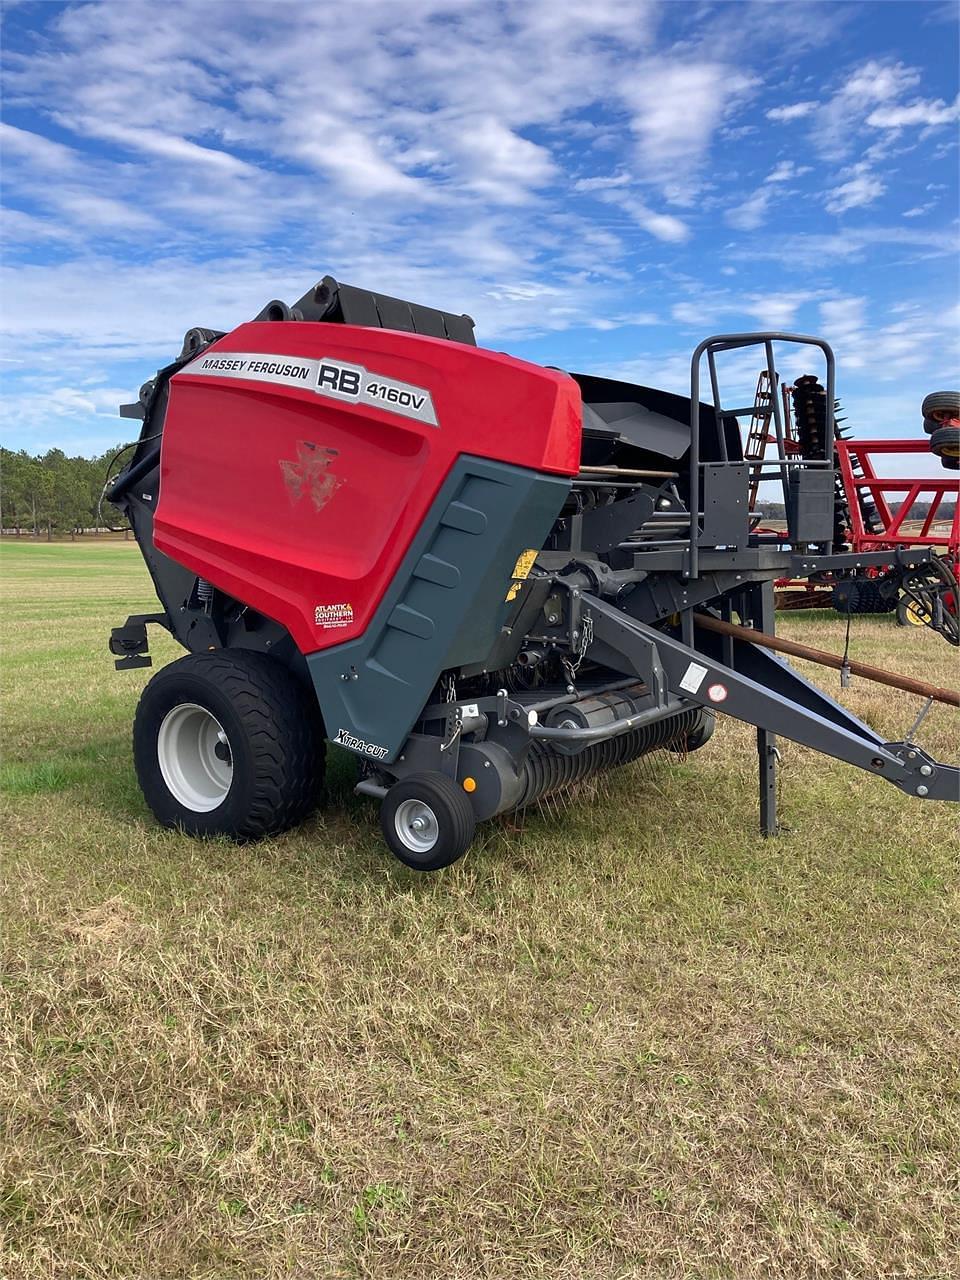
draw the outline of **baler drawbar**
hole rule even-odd
[[[960,769],[931,759],[914,741],[888,742],[742,631],[774,632],[773,580],[873,563],[835,548],[833,442],[819,455],[745,461],[738,419],[754,411],[721,406],[717,356],[759,346],[775,386],[774,342],[810,347],[823,358],[826,402],[834,403],[834,354],[821,339],[781,333],[733,334],[707,339],[693,353],[690,396],[531,364],[475,345],[473,320],[325,279],[291,306],[277,301],[231,332],[191,328],[178,358],[159,372],[120,413],[143,422],[132,459],[104,491],[131,523],[163,609],[132,617],[110,634],[118,669],[149,665],[147,624],[163,625],[189,652],[154,675],[142,694],[134,725],[134,760],[145,798],[159,821],[194,834],[253,839],[298,823],[320,800],[328,740],[358,757],[357,792],[380,799],[383,837],[398,858],[419,871],[443,867],[465,853],[478,823],[660,748],[693,752],[709,740],[719,710],[757,727],[762,831],[776,831],[776,734],[867,770],[920,798],[960,800]],[[749,486],[775,475],[788,499],[786,531],[758,531],[749,513]],[[930,551],[898,551],[906,571],[922,572]],[[713,404],[699,400],[703,359],[709,368]]]

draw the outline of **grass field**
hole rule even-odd
[[[781,838],[757,836],[753,733],[727,719],[704,751],[683,763],[661,756],[608,777],[571,806],[489,825],[462,864],[430,878],[405,871],[380,845],[374,803],[352,797],[349,762],[335,761],[327,809],[299,830],[252,847],[197,843],[154,826],[137,791],[129,751],[130,718],[148,671],[115,673],[105,646],[109,626],[153,605],[150,585],[134,544],[3,546],[3,861],[0,894],[0,1277],[174,1278],[531,1278],[952,1277],[960,1274],[960,973],[956,812],[784,743]],[[854,656],[955,686],[958,654],[937,637],[877,620],[854,623]],[[904,734],[917,701],[857,680],[842,700],[890,738]],[[824,614],[785,618],[783,632],[839,651],[843,626]],[[957,713],[934,708],[920,738],[940,758],[957,757]],[[172,659],[175,645],[154,640],[155,661]],[[835,693],[836,672],[816,677]]]

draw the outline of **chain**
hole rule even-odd
[[[579,639],[575,650],[576,656],[574,662],[567,658],[562,659],[563,668],[570,684],[574,684],[576,675],[589,648],[594,638],[594,627],[593,616],[587,612],[582,619]]]
[[[453,674],[447,674],[441,681],[444,702],[449,705],[456,702],[457,698],[456,683]],[[440,743],[440,751],[444,752],[451,748],[457,741],[462,730],[462,720],[459,710],[455,714],[455,722],[453,730],[448,741]]]

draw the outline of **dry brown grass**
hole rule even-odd
[[[784,743],[783,836],[764,842],[756,833],[752,734],[728,720],[698,757],[622,771],[561,812],[488,827],[469,857],[445,874],[420,879],[391,861],[378,842],[373,806],[352,798],[347,766],[337,763],[329,808],[297,832],[247,848],[193,842],[153,826],[136,791],[128,754],[129,719],[144,673],[115,674],[103,644],[108,626],[150,600],[136,549],[116,546],[33,548],[4,563],[4,846],[0,901],[0,1274],[7,1280],[47,1277],[258,1277],[579,1278],[951,1277],[960,1274],[960,996],[956,814],[950,807],[911,800],[877,780]],[[955,685],[958,656],[936,637],[875,621],[854,624],[854,656]],[[842,699],[890,737],[913,719],[914,700],[858,680]],[[837,621],[808,615],[784,620],[783,630],[826,649],[843,643]],[[932,711],[921,740],[942,757],[957,756],[955,712]]]

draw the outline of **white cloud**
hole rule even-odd
[[[759,228],[765,222],[769,208],[774,197],[774,192],[768,187],[762,185],[724,214],[726,222],[737,230],[748,231]]]
[[[751,317],[764,328],[775,330],[788,330],[792,324],[801,301],[795,293],[781,294],[771,293],[755,295],[748,300],[746,309]]]
[[[825,206],[830,213],[839,214],[854,208],[863,207],[873,203],[886,192],[886,187],[882,180],[865,165],[860,164],[847,171],[850,175],[846,181],[833,188],[827,195]]]
[[[166,361],[177,351],[182,333],[193,324],[228,329],[256,314],[273,296],[293,301],[312,283],[301,261],[268,259],[253,251],[199,263],[183,256],[158,256],[133,268],[105,257],[88,256],[66,264],[20,265],[5,263],[0,271],[0,289],[19,303],[0,312],[0,333],[12,366],[25,370],[62,369],[65,378],[78,379],[115,362]],[[363,246],[337,256],[341,278],[367,284],[395,296],[415,298],[441,308],[472,314],[485,341],[559,330],[615,318],[623,305],[607,284],[560,267],[549,279],[527,275],[522,257],[505,255],[483,272],[426,241],[419,256],[404,259]],[[143,381],[142,367],[131,374],[131,388]],[[636,313],[622,316],[622,324],[637,324]]]
[[[858,130],[875,107],[894,101],[920,81],[920,72],[899,62],[870,59],[845,77],[839,89],[814,114],[812,135],[814,143],[823,154],[829,157],[842,157],[850,151]]]
[[[74,222],[82,224],[92,229],[111,230],[149,231],[158,227],[158,222],[150,213],[132,203],[128,203],[90,192],[67,189],[58,189],[50,193],[50,200]]]
[[[655,212],[638,201],[627,207],[628,211],[639,225],[657,239],[672,243],[681,243],[689,238],[690,232],[689,227],[679,218],[673,215]]]
[[[960,95],[951,106],[940,100],[919,100],[907,105],[896,105],[877,108],[866,118],[866,124],[874,128],[889,129],[897,129],[909,126],[916,126],[932,128],[956,122],[960,117]]]
[[[869,60],[856,70],[839,92],[846,98],[874,102],[884,102],[895,98],[918,83],[921,77],[919,71],[902,63],[882,60]]]
[[[288,121],[283,139],[278,139],[280,151],[309,167],[324,172],[346,195],[373,198],[387,196],[414,196],[421,192],[422,184],[404,172],[384,155],[381,148],[362,129],[355,127],[325,110],[315,109]]]
[[[201,163],[221,172],[249,172],[252,167],[236,157],[223,151],[202,146],[185,138],[150,128],[125,126],[86,116],[72,120],[59,112],[56,117],[60,123],[76,134],[115,143],[123,147],[175,162]]]
[[[895,310],[896,318],[873,326],[868,320],[868,300],[862,296],[839,296],[820,303],[820,332],[836,349],[841,367],[847,370],[861,370],[880,380],[893,381],[911,372],[929,366],[932,352],[940,353],[943,377],[956,377],[958,361],[957,324],[956,308],[946,307],[941,310],[907,302]]]
[[[780,185],[793,181],[811,171],[809,167],[795,165],[793,161],[780,161],[768,174],[761,185],[726,213],[725,217],[728,224],[736,229],[746,231],[757,229],[766,221],[769,210],[774,202],[786,193],[777,189]]]
[[[856,261],[867,256],[876,260],[881,249],[895,249],[914,262],[929,258],[955,257],[960,250],[960,239],[956,230],[931,230],[914,227],[871,225],[845,228],[835,233],[807,232],[780,234],[748,241],[728,251],[730,258],[741,261],[769,261],[776,264],[789,263],[794,267],[819,270],[839,263]]]
[[[629,174],[623,172],[612,176],[587,178],[578,180],[574,185],[574,190],[580,192],[590,192],[615,188],[629,185],[633,180]]]
[[[36,133],[15,127],[7,123],[0,122],[0,149],[6,158],[12,155],[28,161],[35,167],[43,170],[64,171],[74,169],[79,161],[79,156],[70,148]]]
[[[6,248],[8,254],[19,244],[31,247],[40,246],[46,241],[77,242],[77,229],[58,225],[55,220],[38,217],[10,207],[0,208],[0,241]]]
[[[690,227],[680,218],[674,215],[653,210],[635,190],[626,190],[626,184],[619,180],[586,180],[588,185],[580,189],[595,196],[604,203],[622,210],[631,221],[656,239],[668,243],[682,243],[691,237]]]
[[[792,160],[786,160],[778,163],[765,179],[766,183],[778,183],[791,181],[811,171],[809,166],[797,166]]]
[[[622,93],[632,111],[631,128],[637,138],[638,160],[641,171],[681,192],[685,184],[677,181],[677,167],[695,168],[703,158],[714,132],[728,113],[755,83],[754,79],[721,62],[660,59],[636,68]],[[692,173],[686,185],[694,183]]]
[[[766,117],[771,120],[781,122],[787,122],[808,117],[816,110],[819,104],[815,101],[808,100],[770,109],[766,113]]]
[[[147,5],[130,0],[122,5],[91,4],[68,9],[55,20],[57,47],[9,59],[10,97],[34,101],[84,136],[104,139],[159,165],[191,165],[207,199],[216,199],[218,177],[251,174],[251,156],[280,157],[296,170],[320,171],[336,191],[352,199],[422,200],[430,193],[515,203],[554,177],[557,167],[548,147],[528,136],[531,126],[558,123],[567,111],[615,96],[622,71],[619,62],[650,42],[649,5],[643,0],[601,0],[586,7],[532,0],[506,17],[494,6],[451,6],[448,0],[411,0],[400,32],[391,0],[368,0],[364,5],[235,5],[213,0],[202,9],[204,39],[199,50],[189,7]],[[228,209],[233,193],[223,192],[222,205]]]
[[[451,149],[465,161],[470,174],[468,185],[474,191],[508,203],[524,198],[528,190],[545,185],[557,177],[558,169],[547,149],[519,135],[491,116],[483,116],[469,121],[457,131],[457,137]]]
[[[795,293],[753,293],[742,295],[713,291],[710,295],[699,294],[691,299],[675,303],[671,309],[671,317],[679,323],[703,331],[722,322],[737,320],[741,323],[749,322],[771,329],[784,329],[791,325],[801,302]],[[755,364],[757,357],[754,352],[750,358]]]
[[[845,347],[859,344],[864,324],[867,301],[864,296],[848,296],[828,299],[820,303],[820,315],[822,330],[832,344]]]
[[[558,297],[563,296],[563,290],[555,286],[549,286],[536,281],[526,282],[501,283],[489,291],[489,296],[496,301],[520,301],[524,302],[541,299],[545,297]]]

